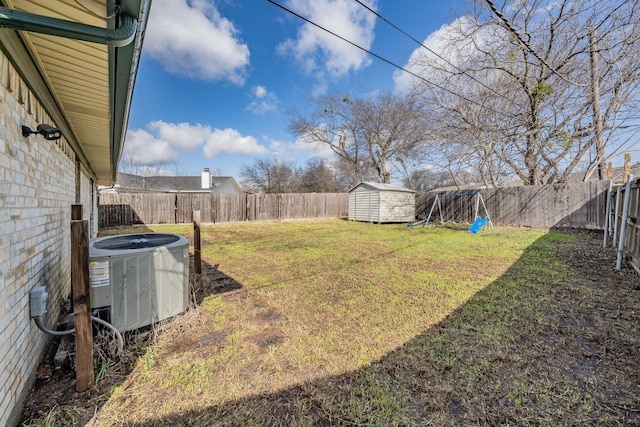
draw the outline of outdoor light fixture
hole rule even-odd
[[[63,136],[60,130],[52,126],[45,124],[38,124],[36,132],[27,126],[22,125],[22,136],[27,137],[33,134],[40,134],[46,139],[51,141],[60,139]]]

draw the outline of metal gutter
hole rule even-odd
[[[142,52],[143,40],[152,0],[132,0],[122,3],[122,14],[138,16],[138,24],[135,36],[135,42],[117,49],[110,48],[109,72],[111,84],[112,117],[113,117],[111,132],[111,185],[116,184],[118,168],[125,140],[134,88],[140,59]]]
[[[132,42],[136,34],[137,20],[124,13],[120,14],[121,23],[120,27],[113,29],[103,28],[66,20],[24,12],[0,6],[0,28],[4,28],[45,34],[107,45],[117,47],[127,46]]]

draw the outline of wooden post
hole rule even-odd
[[[193,211],[194,237],[194,266],[196,274],[202,274],[201,251],[201,246],[200,225],[201,219],[200,212],[200,210]]]
[[[71,220],[82,220],[83,218],[83,205],[79,204],[72,204],[71,207]]]
[[[94,386],[93,349],[92,326],[90,308],[89,250],[88,221],[74,220],[71,223],[71,278],[75,333],[76,355],[76,388],[78,392],[83,392]]]
[[[623,183],[626,183],[631,171],[631,155],[628,153],[625,154],[624,171],[624,176]]]
[[[613,163],[609,162],[608,163],[607,175],[609,180],[613,180],[613,169],[612,164]]]

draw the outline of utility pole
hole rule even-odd
[[[600,94],[598,69],[597,44],[595,32],[593,29],[590,33],[590,51],[591,73],[592,105],[596,147],[596,156],[598,171],[598,180],[604,180],[606,175],[604,152],[603,129],[602,124],[600,104]]]

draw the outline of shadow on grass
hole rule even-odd
[[[194,265],[194,257],[190,253],[190,278],[192,297],[192,302],[199,306],[205,298],[212,294],[222,294],[231,293],[242,289],[242,285],[234,279],[218,269],[219,264],[212,265],[203,260],[201,262],[202,273],[196,275]]]
[[[277,392],[227,402],[200,410],[180,413],[133,424],[137,426],[200,425],[485,425],[615,425],[640,423],[640,345],[638,341],[640,297],[635,271],[614,271],[613,252],[601,249],[601,233],[578,232],[575,239],[565,239],[552,232],[537,240],[507,272],[450,314],[444,320],[375,362],[361,369],[340,375],[308,381]]]

